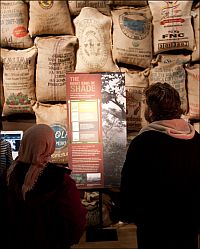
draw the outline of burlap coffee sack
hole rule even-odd
[[[8,115],[16,113],[33,113],[31,102],[33,100],[35,100],[35,81],[34,77],[35,71],[35,61],[37,53],[37,50],[35,46],[34,47],[22,50],[13,50],[1,49],[1,59],[3,62],[3,85],[5,101],[3,108],[3,115]]]
[[[187,81],[188,96],[189,110],[189,118],[192,119],[200,119],[200,75],[199,77],[200,69],[200,64],[195,64],[192,66],[188,66],[186,67]]]
[[[83,7],[90,7],[95,8],[102,13],[106,15],[110,15],[111,9],[110,11],[110,6],[109,4],[113,1],[107,0],[103,0],[105,1],[99,0],[91,0],[83,1],[75,0],[77,1],[72,0],[72,1],[69,0],[68,2],[69,8],[71,15],[75,16],[79,15],[80,12]]]
[[[68,157],[67,136],[67,126],[66,128],[67,120],[67,108],[66,104],[57,104],[53,105],[36,102],[33,106],[33,109],[35,113],[36,117],[36,123],[39,124],[46,124],[48,125],[54,130],[56,142],[56,147],[55,151],[52,156],[52,162],[55,163],[65,164],[68,163]]]
[[[145,105],[145,101],[144,90],[149,84],[148,77],[148,69],[145,70],[140,72],[125,70],[123,68],[120,68],[123,73],[125,71],[125,77],[126,99],[126,112],[127,130],[128,132],[137,131],[138,131],[147,124],[147,122],[144,117]]]
[[[30,17],[28,30],[29,30],[31,36],[44,35],[57,35],[68,34],[73,35],[74,33],[72,22],[68,6],[66,1],[62,1],[56,0],[58,1],[30,1],[29,4],[30,5],[29,10],[29,15]]]
[[[111,11],[113,22],[113,59],[121,63],[134,65],[146,68],[149,67],[152,59],[152,22],[151,24],[152,16],[150,10],[148,6],[144,7],[137,8],[131,7],[120,7],[115,9]]]
[[[192,1],[188,0],[189,1],[148,1],[153,17],[153,29],[154,51],[155,54],[166,51],[181,49],[192,50],[193,52],[194,46],[194,34],[192,25],[191,20],[191,13]]]
[[[79,42],[79,47],[77,51],[77,57],[76,72],[112,72],[119,71],[118,66],[113,62],[111,48],[111,30],[112,22],[111,17],[106,16],[99,12],[97,9],[88,7],[83,7],[79,15],[74,19],[75,30],[75,34],[78,38]]]
[[[193,123],[193,125],[195,129],[199,134],[200,132],[200,122],[195,122],[197,123]]]
[[[0,39],[2,48],[10,47],[11,48],[28,48],[33,46],[33,42],[28,32],[28,5],[22,1],[1,1],[0,5],[1,7],[1,34]]]
[[[3,66],[0,60],[0,117],[2,115],[3,107],[5,99],[4,98],[4,94],[3,91],[4,93],[3,88]]]
[[[199,46],[200,40],[200,2],[197,7],[193,10],[193,18],[194,28],[195,42],[195,46],[194,50],[192,54],[192,61],[196,61],[200,60],[200,44]]]
[[[152,64],[154,65],[158,63],[158,62],[165,63],[171,63],[175,62],[175,63],[184,65],[185,64],[190,62],[191,60],[191,55],[175,54],[177,55],[169,54],[158,54],[156,58],[152,60]]]
[[[118,6],[145,6],[147,5],[147,1],[138,0],[140,1],[134,0],[112,0],[112,4]]]
[[[37,101],[41,102],[56,101],[66,101],[66,73],[75,71],[75,62],[76,58],[75,51],[75,47],[77,43],[77,39],[75,36],[67,35],[65,36],[60,36],[36,37],[34,42],[38,50],[38,56],[36,70],[36,95]]]

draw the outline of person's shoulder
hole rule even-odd
[[[52,174],[61,175],[69,174],[70,176],[71,171],[68,167],[60,166],[60,164],[49,162],[47,166],[47,171]]]
[[[64,175],[64,184],[69,185],[75,186],[76,184],[75,180],[68,174],[66,172]]]
[[[166,134],[153,130],[148,130],[150,131],[141,132],[143,133],[138,133],[138,134],[133,140],[134,142],[138,142],[149,139],[160,139],[160,137],[165,136],[166,136]]]
[[[47,165],[46,170],[45,168],[46,174],[54,176],[60,176],[65,174],[65,173],[64,169],[60,167],[55,163],[53,163],[49,162]]]
[[[73,180],[71,176],[70,177],[71,171],[68,167],[60,166],[60,164],[53,163],[49,162],[45,170],[45,177],[51,180],[55,181],[57,179],[58,182],[62,183],[73,182]]]
[[[135,149],[142,150],[146,147],[147,147],[151,148],[153,144],[154,145],[158,146],[164,141],[169,141],[167,140],[171,138],[168,138],[166,134],[157,131],[151,130],[150,130],[138,134],[131,142],[129,147],[131,148],[129,149]]]
[[[49,162],[44,169],[43,174],[42,173],[41,178],[42,182],[46,182],[49,185],[58,185],[63,182],[64,178],[64,175],[65,173],[63,169],[58,167],[57,166],[56,164],[52,163]]]

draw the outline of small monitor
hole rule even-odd
[[[23,135],[23,131],[1,131],[1,138],[9,142],[10,142],[12,150],[12,156],[14,160],[17,157],[19,149],[20,143],[21,140]]]

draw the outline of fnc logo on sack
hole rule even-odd
[[[66,127],[64,126],[59,125],[61,124],[54,124],[54,125],[50,127],[54,130],[56,143],[56,150],[59,149],[61,149],[67,146],[67,134]]]

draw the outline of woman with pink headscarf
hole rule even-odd
[[[53,130],[48,126],[44,124],[37,124],[25,131],[20,147],[19,154],[7,172],[8,197],[7,202],[8,220],[8,236],[7,243],[8,249],[69,249],[71,245],[78,243],[84,231],[86,222],[86,211],[81,202],[79,192],[74,181],[69,174],[70,172],[63,168],[51,163],[51,156],[55,150],[55,138]]]

